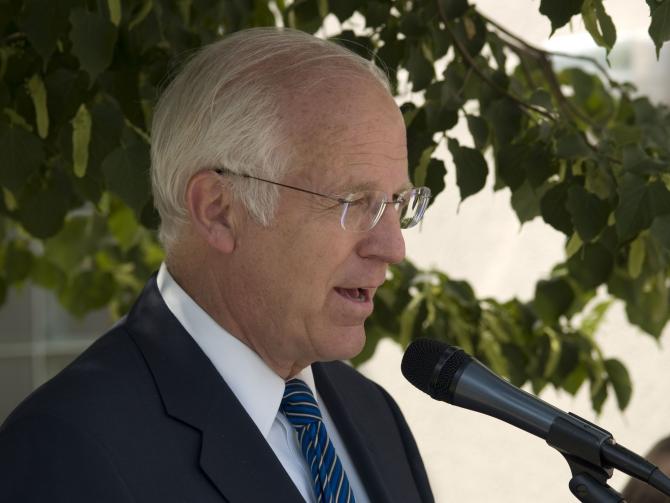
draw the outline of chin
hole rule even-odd
[[[341,360],[348,360],[353,358],[359,354],[364,348],[366,340],[365,330],[362,325],[354,327],[348,327],[335,331],[332,339],[336,344],[328,348],[328,358],[324,358],[324,361]]]

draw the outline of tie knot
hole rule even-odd
[[[287,418],[296,429],[316,422],[322,421],[322,416],[314,396],[306,383],[299,379],[292,379],[286,382],[285,390],[281,404],[281,409]]]

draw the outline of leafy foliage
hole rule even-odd
[[[657,338],[669,318],[668,267],[670,263],[670,114],[668,108],[636,95],[632,86],[614,82],[600,65],[554,70],[551,54],[532,46],[478,12],[468,0],[348,0],[248,1],[194,0],[7,0],[0,2],[0,267],[0,303],[9,287],[29,281],[55,291],[63,305],[77,316],[107,305],[118,315],[127,309],[145,280],[164,258],[153,233],[158,220],[150,197],[148,141],[153,102],[176,60],[189,51],[233,31],[252,26],[282,24],[314,33],[330,13],[343,23],[353,15],[364,17],[366,29],[358,34],[344,29],[337,40],[382,65],[395,87],[410,85],[415,99],[401,106],[407,124],[410,173],[416,184],[428,184],[436,195],[444,189],[445,162],[434,154],[443,143],[452,156],[462,200],[480,191],[491,176],[496,190],[510,190],[510,203],[522,223],[538,217],[566,236],[566,259],[538,282],[531,301],[478,299],[468,283],[451,279],[439,271],[418,271],[409,261],[393,268],[393,277],[378,293],[378,308],[368,324],[368,345],[356,362],[368,359],[383,336],[407,345],[414,337],[429,335],[464,347],[516,384],[530,382],[536,392],[549,384],[573,393],[588,381],[594,408],[599,411],[610,390],[623,410],[633,389],[625,368],[619,361],[604,357],[593,336],[612,299],[622,299],[630,321]],[[579,15],[596,43],[609,53],[616,41],[616,30],[601,0],[542,0],[539,8],[556,30]],[[670,36],[670,1],[647,0],[651,15],[650,35],[658,51]],[[473,139],[468,146],[449,133],[463,119]],[[599,289],[610,298],[594,306],[592,300]]]

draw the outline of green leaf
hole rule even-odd
[[[562,232],[568,236],[572,234],[574,230],[572,222],[572,218],[567,208],[568,192],[569,186],[565,183],[561,183],[548,190],[541,199],[540,204],[541,215],[544,221],[556,229]]]
[[[459,61],[455,60],[449,63],[443,74],[445,79],[439,82],[435,82],[426,92],[427,98],[432,99],[434,98],[428,94],[433,92],[439,90],[440,99],[443,106],[456,110],[460,109],[465,102],[466,98],[464,92],[466,87],[465,74],[465,68]]]
[[[48,74],[45,78],[45,84],[49,101],[49,109],[50,125],[54,130],[59,131],[62,126],[70,122],[80,105],[84,100],[87,89],[87,75],[83,72],[73,71],[61,67]]]
[[[254,26],[275,26],[276,22],[274,15],[272,11],[269,7],[269,2],[266,0],[254,0],[254,6],[252,19],[251,24]],[[190,2],[193,0],[187,0]]]
[[[33,174],[38,171],[44,160],[42,143],[37,137],[20,127],[3,125],[0,121],[0,184],[17,194]]]
[[[82,316],[91,310],[103,308],[109,303],[115,291],[116,283],[112,274],[108,272],[92,271],[84,271],[75,275],[73,279],[60,294],[59,299],[64,306],[75,316]]]
[[[635,236],[642,230],[648,228],[651,224],[653,217],[653,211],[650,193],[644,179],[626,172],[623,176],[619,184],[619,204],[615,211],[616,225],[617,233],[620,239],[624,240]]]
[[[602,407],[607,397],[607,383],[605,379],[599,378],[591,381],[590,392],[592,406],[596,413],[600,414],[602,410]]]
[[[75,176],[80,178],[85,176],[88,165],[89,150],[89,146],[91,135],[92,118],[85,104],[82,103],[72,122],[73,133],[72,131],[73,167]]]
[[[630,248],[628,259],[628,273],[632,279],[638,278],[642,270],[642,268],[644,263],[646,251],[646,242],[643,236],[640,236],[632,242]]]
[[[618,359],[608,359],[603,362],[609,376],[609,380],[614,389],[619,409],[623,411],[627,406],[629,404],[632,393],[632,383],[627,370],[623,364]]]
[[[19,114],[14,110],[10,108],[6,108],[3,110],[5,114],[10,120],[10,126],[17,126],[27,131],[33,133],[34,129],[24,118],[23,116]],[[5,121],[2,121],[2,117],[0,117],[0,124],[5,124]]]
[[[416,294],[402,312],[400,315],[400,322],[399,341],[402,347],[406,347],[411,342],[420,310],[425,300],[424,294]]]
[[[574,396],[588,376],[588,373],[585,366],[582,364],[573,369],[563,381],[561,385],[567,392]]]
[[[146,144],[137,143],[128,147],[120,146],[108,155],[103,162],[102,167],[108,190],[115,193],[139,215],[150,196],[149,171],[150,160],[148,148]]]
[[[656,52],[657,58],[659,58],[661,48],[666,41],[670,40],[670,3],[666,0],[647,0],[650,9],[651,21],[648,32],[656,47]]]
[[[650,183],[648,189],[652,215],[664,215],[670,213],[670,191],[666,185],[658,179]]]
[[[660,216],[655,218],[650,228],[650,233],[666,250],[670,251],[670,215],[666,215],[664,216]]]
[[[59,37],[64,34],[68,26],[68,14],[72,4],[72,0],[25,0],[19,19],[19,25],[26,34],[30,42],[45,63],[56,49]]]
[[[488,126],[485,120],[478,116],[467,114],[466,116],[468,128],[473,139],[476,148],[481,151],[487,146],[489,137],[489,131]]]
[[[108,6],[109,16],[111,22],[114,26],[118,27],[120,23],[122,16],[122,9],[121,0],[108,0],[107,2]]]
[[[606,200],[613,199],[616,192],[616,184],[611,172],[607,166],[603,166],[595,163],[587,163],[584,184],[585,189],[589,192],[594,194],[602,200]]]
[[[496,154],[495,158],[496,164],[496,171],[502,181],[513,191],[520,187],[526,180],[526,172],[523,166],[524,159],[527,154],[527,146],[524,144],[512,143],[514,144],[504,144],[496,150]]]
[[[409,73],[409,77],[412,83],[412,90],[415,92],[425,89],[431,82],[434,77],[434,68],[432,63],[424,56],[423,52],[419,46],[413,45],[415,46],[410,46],[409,55],[406,66]]]
[[[4,258],[4,270],[6,279],[9,284],[20,282],[27,278],[32,267],[33,261],[33,256],[27,248],[23,244],[15,242],[10,242],[6,250]]]
[[[154,5],[154,0],[142,0],[142,7],[138,10],[136,15],[129,21],[128,26],[128,31],[131,31],[143,22],[153,9]]]
[[[595,335],[596,331],[600,325],[613,302],[612,300],[607,300],[597,304],[586,315],[583,319],[580,328],[581,332],[588,337],[592,339]]]
[[[575,296],[573,291],[568,282],[561,278],[553,278],[549,280],[542,280],[537,283],[533,303],[533,308],[541,319],[548,325],[552,325],[556,324],[560,316],[566,313],[574,301]]]
[[[439,0],[439,4],[440,10],[444,15],[448,19],[454,19],[462,16],[467,10],[469,6],[467,0]]]
[[[349,19],[361,4],[361,0],[338,0],[335,2],[330,2],[329,5],[331,12],[342,22],[343,22]]]
[[[502,145],[511,143],[518,133],[521,127],[522,112],[514,102],[507,98],[501,98],[491,103],[489,107],[482,113],[490,124],[497,145]]]
[[[424,106],[424,108],[426,115],[426,127],[429,132],[444,132],[455,126],[458,122],[458,111],[441,106],[439,102],[427,101]]]
[[[630,321],[657,338],[661,335],[663,329],[667,323],[669,314],[669,300],[668,289],[665,285],[665,276],[662,272],[650,281],[642,283],[644,287],[640,288],[639,284],[634,290],[627,292],[629,297],[622,297],[627,299],[626,306],[626,312]],[[631,284],[629,282],[626,286],[630,288]]]
[[[437,195],[441,193],[445,187],[445,176],[447,172],[445,164],[442,160],[431,158],[428,164],[426,172],[426,177],[424,182],[425,186],[430,188],[432,196],[430,203],[431,206],[435,200]]]
[[[97,78],[111,63],[117,35],[116,27],[108,20],[103,18],[96,14],[90,13],[83,9],[79,8],[73,10],[70,16],[72,27],[70,34],[70,39],[72,43],[72,53],[78,58],[81,68],[88,73],[90,79],[89,86],[93,85]]]
[[[611,253],[600,243],[586,243],[579,252],[570,257],[567,262],[568,270],[571,276],[575,278],[582,287],[587,290],[595,288],[608,280],[612,272],[614,264],[614,259]]]
[[[136,218],[133,212],[130,208],[123,206],[118,209],[109,217],[108,222],[109,229],[123,251],[126,251],[134,245],[138,236],[139,226]]]
[[[375,55],[375,59],[378,66],[389,75],[391,82],[397,81],[396,71],[400,63],[405,57],[406,39],[398,39],[398,34],[397,29],[392,29],[387,26],[381,32],[381,40],[383,40],[383,46],[378,49]]]
[[[521,224],[531,220],[541,214],[540,213],[541,189],[534,188],[527,180],[512,193],[511,204]]]
[[[380,26],[384,24],[388,21],[391,4],[375,0],[371,0],[363,3],[364,14],[367,26]]]
[[[604,7],[602,0],[584,0],[581,12],[585,27],[596,44],[605,48],[608,55],[616,42],[616,28],[611,18],[607,13]]]
[[[533,92],[529,100],[529,103],[543,108],[548,111],[553,111],[554,107],[551,94],[546,90],[541,88],[533,91]]]
[[[450,138],[448,141],[448,147],[456,167],[456,174],[457,184],[460,190],[461,201],[478,192],[484,187],[488,173],[488,167],[484,158],[479,151],[468,147],[461,147],[457,140]]]
[[[101,228],[96,226],[97,220],[91,221],[91,217],[75,216],[68,218],[60,232],[52,238],[45,240],[44,256],[48,257],[50,261],[63,271],[72,271],[81,265],[99,246],[102,235]]]
[[[649,176],[660,175],[669,172],[669,167],[667,163],[661,160],[656,159],[643,150],[640,143],[641,137],[632,145],[626,145],[623,149],[623,166],[626,172],[639,175],[643,177]]]
[[[96,103],[90,111],[92,124],[90,141],[88,146],[89,156],[88,171],[99,169],[104,160],[113,150],[119,146],[120,141],[124,128],[124,117],[117,103],[111,99],[107,99]]]
[[[24,228],[37,238],[43,239],[53,236],[62,228],[64,219],[69,207],[70,186],[67,179],[61,173],[51,173],[50,175],[39,179],[33,179],[26,187],[18,201],[19,206],[18,215],[20,221]]]
[[[481,52],[487,41],[487,30],[486,25],[481,16],[477,12],[473,11],[453,21],[453,25],[452,30],[456,39],[460,40],[466,51],[470,56],[475,57]]]
[[[400,19],[400,24],[399,28],[401,33],[406,37],[412,39],[417,39],[426,33],[426,28],[425,23],[421,18],[417,12],[407,11]]]
[[[594,239],[600,233],[607,223],[610,211],[608,203],[600,199],[587,191],[582,187],[578,185],[574,185],[568,189],[568,195],[566,207],[570,214],[574,227],[584,242],[588,242]]]
[[[303,0],[292,3],[287,11],[288,17],[288,23],[291,27],[310,33],[314,33],[321,27],[322,19],[319,9],[318,0]]]
[[[584,139],[580,134],[576,132],[561,136],[556,141],[556,154],[559,158],[574,159],[580,159],[588,157],[593,153],[587,145]]]
[[[43,257],[35,257],[34,263],[30,273],[30,279],[36,284],[47,289],[58,291],[65,285],[67,278],[65,273],[46,257],[42,256]]]
[[[579,236],[575,231],[569,238],[565,246],[565,252],[566,258],[572,257],[582,247],[583,243]]]
[[[27,86],[34,106],[38,135],[43,139],[48,136],[49,128],[49,117],[47,107],[47,94],[45,86],[40,75],[36,73],[28,81]]]
[[[434,24],[430,26],[431,39],[432,59],[435,61],[446,55],[451,45],[452,41],[448,33],[440,28],[439,25]]]
[[[584,0],[541,0],[540,7],[540,13],[548,17],[551,22],[552,28],[552,34],[559,28],[568,23],[573,16],[579,14],[581,11]]]

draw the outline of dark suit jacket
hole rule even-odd
[[[164,304],[153,277],[129,314],[64,370],[28,397],[0,427],[0,502],[82,502],[90,503],[113,502],[299,502],[303,499],[257,428],[208,359]],[[394,400],[380,387],[340,362],[314,364],[315,383],[343,438],[372,501],[405,503],[433,501],[427,477],[413,438]]]

